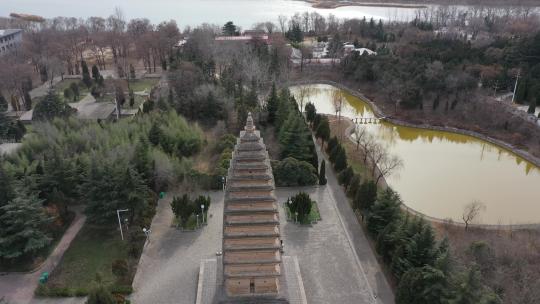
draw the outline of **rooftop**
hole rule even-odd
[[[4,38],[3,37],[18,33],[24,31],[21,29],[0,29],[0,38]]]

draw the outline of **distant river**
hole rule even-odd
[[[521,224],[540,223],[540,168],[507,150],[474,137],[453,133],[398,126],[384,122],[380,124],[372,124],[362,125],[381,143],[388,147],[389,151],[403,159],[404,166],[399,173],[391,176],[387,181],[401,196],[407,206],[426,215],[441,219],[450,218],[457,222],[461,222],[461,215],[466,204],[474,200],[482,202],[487,208],[481,212],[480,224]],[[335,114],[332,102],[332,94],[337,88],[327,85],[310,85],[304,104],[309,101],[315,104],[318,113]],[[343,116],[351,118],[362,117],[374,117],[372,110],[366,102],[343,91],[347,102],[342,111]],[[299,87],[294,87],[290,90],[299,98]]]
[[[48,18],[63,16],[86,18],[92,16],[98,16],[105,17],[110,15],[116,7],[121,8],[126,18],[147,18],[156,23],[166,20],[175,19],[180,26],[192,26],[204,23],[223,24],[229,20],[245,28],[249,28],[255,23],[267,21],[277,22],[278,15],[290,16],[295,13],[299,13],[316,11],[324,16],[332,14],[339,18],[362,18],[362,17],[387,20],[409,20],[414,17],[415,8],[365,7],[356,7],[352,6],[333,9],[316,9],[306,2],[289,0],[95,0],[91,1],[83,0],[0,0],[0,16],[7,16],[13,12],[39,15]]]

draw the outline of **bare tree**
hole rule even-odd
[[[279,15],[278,17],[278,21],[280,28],[281,32],[284,34],[286,31],[287,27],[288,19],[287,17],[283,15]]]
[[[468,230],[469,224],[475,220],[479,215],[481,211],[482,211],[486,208],[484,204],[479,201],[472,201],[471,203],[467,204],[464,208],[463,215],[462,213],[462,218],[465,224],[465,230]]]
[[[360,147],[360,145],[364,139],[364,136],[366,136],[367,132],[366,128],[362,126],[358,125],[356,125],[354,130],[353,132],[354,136],[354,140],[356,144],[356,150],[358,151]]]
[[[379,161],[378,166],[378,173],[376,179],[376,184],[377,186],[381,178],[386,178],[391,175],[395,173],[395,172],[403,167],[403,162],[398,156],[394,155],[390,155],[387,153],[385,153],[383,158]]]

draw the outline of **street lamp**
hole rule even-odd
[[[202,220],[204,226],[205,220],[204,213],[205,205],[203,204],[201,204],[202,214]]]
[[[295,220],[297,224],[298,222],[298,212],[295,212]]]
[[[200,215],[196,214],[197,224],[197,229],[199,226],[199,216]]]
[[[222,176],[222,179],[223,191],[225,191],[226,181],[226,177],[224,176]]]
[[[146,228],[144,228],[142,229],[148,241],[149,241],[149,236],[151,232],[151,230]]]
[[[121,210],[117,210],[117,214],[119,226],[121,234],[121,239],[124,240],[124,238],[123,234],[121,221],[120,214],[122,212],[126,212],[130,210],[128,209],[123,209]]]

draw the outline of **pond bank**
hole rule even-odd
[[[407,127],[438,131],[448,132],[453,133],[470,136],[475,138],[480,139],[507,150],[523,158],[538,167],[540,167],[540,158],[536,157],[530,153],[505,142],[473,131],[451,127],[443,127],[424,124],[419,125],[396,119],[385,115],[379,107],[372,101],[360,92],[352,89],[343,84],[328,80],[309,80],[305,81],[295,81],[290,83],[289,86],[299,85],[320,84],[324,84],[331,85],[343,90],[352,95],[368,103],[372,109],[376,117],[380,119],[391,123],[395,125]]]

